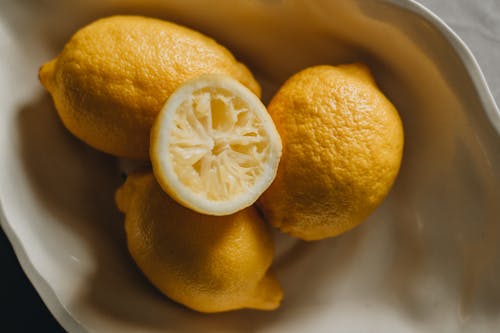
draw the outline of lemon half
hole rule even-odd
[[[281,155],[282,146],[280,137],[265,107],[256,95],[236,80],[221,74],[209,74],[200,76],[181,85],[170,97],[156,119],[151,134],[150,155],[155,176],[163,189],[175,200],[186,207],[201,213],[212,215],[227,215],[252,205],[274,180]]]

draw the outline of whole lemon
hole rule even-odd
[[[287,233],[305,240],[315,240],[338,235],[358,225],[381,203],[388,193],[397,175],[401,163],[403,148],[403,126],[397,111],[376,85],[367,67],[360,64],[337,66],[317,66],[306,69],[292,76],[279,90],[270,102],[268,109],[282,138],[283,152],[276,179],[260,199],[259,204],[266,218],[275,226]]]
[[[190,210],[178,204],[165,194],[149,170],[130,174],[125,183],[116,193],[116,201],[119,209],[126,214],[125,225],[129,251],[138,266],[152,283],[169,298],[190,308],[202,312],[217,312],[245,308],[271,310],[278,307],[282,298],[282,291],[277,281],[269,271],[273,256],[273,241],[268,227],[254,208],[247,208],[235,214],[222,217],[203,215]]]
[[[40,81],[51,94],[60,117],[69,131],[94,148],[117,156],[142,159],[148,159],[149,139],[149,131],[156,116],[167,99],[178,86],[187,80],[208,73],[219,73],[228,75],[239,81],[260,96],[260,88],[250,72],[244,65],[238,62],[228,50],[208,37],[185,27],[161,20],[136,16],[114,16],[95,21],[74,34],[58,57],[42,66],[39,73]]]

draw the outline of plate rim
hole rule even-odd
[[[421,17],[434,27],[446,40],[457,54],[476,90],[482,107],[496,133],[500,136],[500,110],[497,105],[477,60],[467,45],[439,16],[429,9],[415,0],[378,0],[408,11]],[[65,330],[71,333],[91,333],[91,331],[81,322],[74,317],[70,310],[66,308],[60,300],[52,287],[40,274],[26,252],[25,247],[16,234],[5,214],[0,193],[0,225],[7,237],[13,249],[17,259],[23,271],[34,288],[52,315]]]

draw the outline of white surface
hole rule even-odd
[[[478,1],[462,0],[419,0],[419,2],[431,10],[447,23],[460,37],[467,45],[471,50],[478,62],[485,76],[490,88],[498,104],[500,100],[500,68],[499,64],[500,52],[500,1],[496,0],[482,0]]]
[[[0,94],[2,102],[0,117],[0,196],[3,212],[2,225],[13,243],[22,265],[49,307],[67,329],[73,332],[424,332],[500,332],[500,178],[500,116],[482,82],[473,61],[448,31],[420,16],[390,5],[407,1],[346,0],[286,1],[219,1],[216,8],[207,1],[147,1],[58,1],[24,2],[11,0],[0,2]],[[388,199],[364,225],[340,237],[315,243],[302,243],[278,236],[280,251],[275,268],[286,292],[283,306],[276,312],[240,311],[216,315],[200,315],[175,305],[156,292],[139,274],[126,253],[120,216],[113,206],[113,193],[120,182],[115,159],[91,150],[70,136],[59,123],[50,99],[36,80],[39,65],[54,56],[75,29],[95,18],[114,13],[126,12],[159,16],[190,25],[219,39],[253,68],[264,84],[266,98],[293,72],[313,64],[363,60],[370,64],[381,86],[399,109],[405,126],[406,144],[402,171]],[[475,16],[478,9],[466,1],[446,1],[452,17],[462,24],[461,15],[470,15],[482,30],[462,26],[475,44],[484,36],[496,36],[500,23],[487,17],[499,16],[495,0],[475,2],[486,7],[484,16]],[[494,57],[499,51],[495,38],[483,37],[487,44],[477,44],[479,56],[498,93],[498,75],[493,73]],[[437,10],[447,11],[441,1],[434,1]]]

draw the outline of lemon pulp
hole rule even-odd
[[[152,132],[150,153],[156,177],[163,188],[177,201],[187,207],[199,212],[212,215],[227,215],[242,209],[254,203],[274,179],[281,154],[281,141],[273,122],[264,106],[256,96],[239,82],[225,75],[202,75],[186,83],[173,93],[158,116]]]

